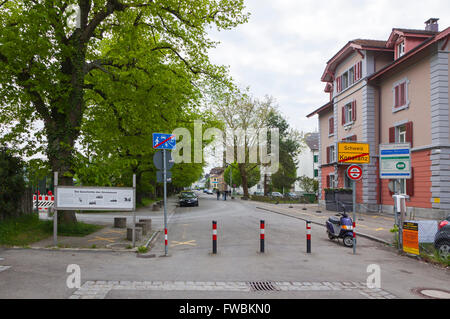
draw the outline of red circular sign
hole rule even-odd
[[[354,165],[352,165],[348,167],[347,172],[347,176],[352,180],[357,181],[361,179],[362,177],[362,169],[360,166]]]

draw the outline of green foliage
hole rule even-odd
[[[38,214],[31,214],[13,218],[7,218],[0,223],[0,245],[11,246],[25,246],[52,236],[53,232],[53,221],[48,221],[40,220]],[[103,226],[80,223],[73,225],[62,225],[58,227],[58,235],[63,236],[85,236],[101,229]]]
[[[272,182],[272,189],[282,192],[284,190],[290,189],[297,179],[297,157],[304,145],[302,135],[292,128],[291,129],[285,118],[279,112],[274,110],[269,114],[267,122],[270,128],[278,128],[280,138],[279,141],[279,169],[276,173],[272,175],[271,184]]]
[[[305,192],[309,193],[313,193],[315,194],[318,190],[319,185],[318,180],[314,179],[315,178],[310,178],[306,176],[302,176],[298,178],[300,186]]]
[[[242,186],[242,177],[237,163],[233,163],[232,165],[227,166],[224,172],[224,179],[226,184],[232,187],[235,185],[238,187]],[[247,185],[249,189],[254,186],[260,181],[261,175],[260,169],[259,165],[255,164],[246,164],[247,180]],[[230,181],[230,171],[232,171],[232,176]],[[233,185],[229,184],[232,182]]]
[[[0,11],[0,143],[11,145],[24,157],[43,152],[50,170],[59,172],[61,185],[70,185],[74,176],[83,185],[118,185],[130,183],[130,174],[137,173],[139,192],[156,190],[156,182],[144,183],[144,175],[155,176],[153,165],[150,132],[171,132],[174,128],[187,125],[196,119],[204,120],[207,116],[199,108],[204,93],[213,88],[232,86],[225,67],[213,65],[209,60],[208,51],[217,44],[208,37],[208,29],[214,27],[219,30],[231,29],[247,21],[243,0],[137,1],[41,1],[17,0],[1,2]],[[177,187],[197,179],[201,164],[173,174],[183,178]],[[81,21],[78,29],[73,22],[74,5],[80,3]]]
[[[1,148],[0,153],[0,219],[10,216],[15,216],[18,212],[21,199],[25,191],[25,185],[23,163],[19,158],[12,156],[7,148]]]
[[[140,246],[137,248],[137,252],[141,254],[147,253],[148,251],[148,247],[144,246]]]

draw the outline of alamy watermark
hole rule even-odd
[[[202,163],[205,154],[204,142],[207,141],[210,145],[214,145],[214,157],[223,159],[228,163],[244,163],[259,164],[263,166],[266,173],[273,174],[277,172],[279,168],[279,132],[278,128],[268,128],[264,127],[254,128],[227,128],[223,131],[217,128],[208,128],[203,133],[203,125],[201,121],[194,121],[193,138],[188,128],[176,128],[172,133],[176,138],[177,142],[176,149],[172,151],[172,157],[175,163]]]

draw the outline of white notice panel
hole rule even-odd
[[[135,196],[133,188],[105,187],[81,187],[57,186],[55,190],[56,204],[56,210],[110,210],[133,211],[135,208]]]

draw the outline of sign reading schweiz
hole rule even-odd
[[[338,143],[338,162],[341,163],[367,164],[370,163],[370,159],[369,144],[363,143]]]

